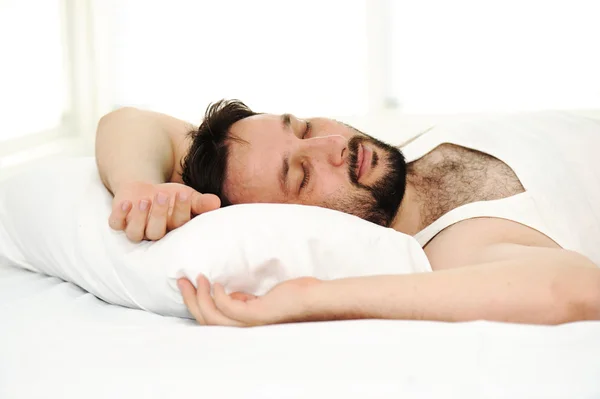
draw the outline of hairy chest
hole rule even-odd
[[[409,179],[424,203],[422,219],[424,227],[431,224],[441,216],[453,209],[472,202],[495,200],[509,197],[526,191],[514,171],[506,164],[500,160],[488,154],[447,143],[439,146],[425,156],[409,165],[413,179]]]

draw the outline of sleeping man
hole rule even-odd
[[[600,318],[600,200],[600,123],[587,121],[587,128],[558,133],[537,133],[528,115],[519,116],[519,125],[503,131],[500,123],[484,135],[464,124],[460,129],[431,129],[399,149],[379,141],[343,123],[324,118],[301,119],[291,115],[256,114],[240,101],[220,101],[209,107],[199,128],[165,115],[129,108],[114,111],[102,118],[97,129],[96,156],[101,179],[114,196],[110,227],[124,231],[131,241],[156,240],[189,221],[191,217],[226,205],[263,202],[315,205],[342,211],[416,237],[428,258],[434,272],[403,275],[361,277],[324,281],[309,277],[282,282],[260,298],[240,292],[227,295],[222,287],[199,275],[196,287],[184,278],[178,283],[188,309],[200,324],[242,326],[305,321],[372,318],[459,321],[482,319],[512,322],[551,324]],[[572,122],[567,115],[557,118],[568,129]]]

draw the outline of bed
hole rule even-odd
[[[387,398],[396,397],[525,398],[600,398],[600,322],[581,322],[552,327],[517,325],[490,322],[448,323],[416,321],[386,321],[372,320],[294,324],[244,329],[196,326],[191,320],[160,316],[147,312],[107,304],[71,283],[2,264],[0,272],[0,397],[15,399],[47,397],[56,398],[164,398],[187,397],[223,398]]]
[[[556,326],[521,325],[480,321],[461,323],[368,320],[291,324],[243,329],[198,326],[192,320],[157,314],[183,307],[165,282],[169,278],[158,263],[152,280],[150,259],[172,257],[176,252],[166,240],[161,251],[144,250],[146,256],[127,258],[131,264],[93,274],[81,264],[95,260],[104,265],[111,262],[103,257],[113,237],[106,234],[90,239],[79,234],[86,218],[63,217],[82,202],[78,197],[86,188],[77,183],[68,197],[74,202],[65,205],[51,193],[59,191],[51,176],[63,174],[46,170],[47,176],[35,173],[16,182],[12,205],[3,210],[5,219],[11,221],[12,234],[0,233],[0,250],[11,237],[36,254],[38,274],[16,266],[9,259],[22,257],[21,251],[11,252],[9,244],[0,254],[0,298],[0,398],[168,398],[191,397],[214,398],[449,398],[600,398],[600,322],[579,322]],[[149,292],[164,292],[146,304],[139,297],[114,295],[112,305],[98,297],[111,298],[112,290],[104,291],[126,281],[124,271],[137,269],[136,259],[144,268],[142,273],[132,274],[133,283]],[[54,213],[38,207],[33,195],[23,195],[25,188],[46,193],[46,207],[52,202]],[[63,238],[49,233],[58,222],[70,224]],[[104,243],[83,256],[82,245],[93,241]],[[99,214],[97,223],[105,226],[107,214]],[[122,250],[135,255],[139,250],[124,246]],[[90,191],[99,202],[111,201]],[[149,311],[129,308],[141,304]],[[49,276],[52,272],[67,277],[63,279]],[[87,180],[84,168],[75,168]],[[326,241],[326,249],[336,243]],[[320,257],[329,262],[330,255]],[[315,241],[306,234],[306,241]]]

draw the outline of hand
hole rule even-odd
[[[220,201],[218,197],[212,194],[202,194],[183,184],[175,183],[154,184],[141,182],[135,182],[121,185],[115,193],[112,205],[112,212],[109,218],[109,226],[118,231],[123,230],[131,241],[139,242],[143,239],[154,241],[160,239],[169,231],[176,229],[189,221],[193,216],[220,208]]]
[[[178,279],[178,284],[186,306],[199,324],[209,325],[235,326],[240,327],[292,322],[319,320],[318,314],[311,304],[310,298],[311,290],[323,281],[310,277],[305,277],[286,281],[279,284],[263,296],[259,297],[253,295],[237,292],[226,295],[223,286],[217,283],[213,285],[214,299],[210,293],[211,284],[204,276],[200,275],[197,278],[197,290],[187,278]]]

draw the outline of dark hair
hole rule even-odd
[[[182,162],[182,179],[184,183],[199,192],[215,194],[220,198],[222,207],[232,204],[222,191],[227,167],[229,151],[229,142],[234,141],[243,141],[229,133],[231,126],[238,121],[259,114],[254,112],[240,100],[221,100],[208,106],[203,120],[198,129],[189,132],[192,142],[189,150]]]

